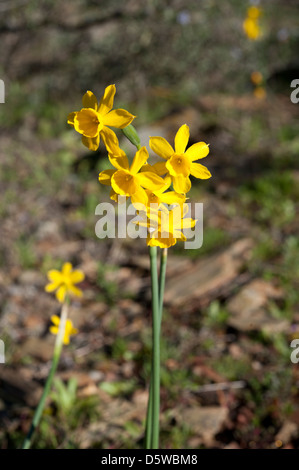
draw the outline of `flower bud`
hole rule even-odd
[[[122,131],[126,138],[138,149],[140,149],[141,144],[139,136],[136,130],[133,125],[129,124],[129,125],[122,129]]]

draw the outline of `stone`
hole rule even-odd
[[[229,325],[241,331],[250,331],[263,329],[265,332],[272,333],[277,333],[287,331],[289,327],[289,322],[285,319],[275,318],[268,313],[267,308],[269,301],[282,298],[282,291],[263,279],[255,279],[240,290],[227,304],[227,308],[230,313],[230,316],[228,320]]]
[[[196,406],[192,406],[191,408],[181,409],[179,414],[177,417],[178,421],[183,423],[187,426],[194,432],[200,435],[206,443],[212,442],[216,434],[217,434],[222,430],[225,423],[228,417],[228,410],[226,407],[208,406],[204,407]]]
[[[252,250],[253,244],[252,240],[245,238],[236,242],[224,251],[197,261],[193,265],[182,277],[180,272],[166,283],[165,298],[165,305],[169,304],[178,307],[183,306],[185,307],[197,300],[206,303],[217,297],[220,292],[229,293],[233,286],[233,282],[239,275],[241,269]]]

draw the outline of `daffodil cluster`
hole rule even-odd
[[[245,33],[250,40],[257,40],[260,36],[261,35],[261,31],[259,23],[259,19],[262,13],[261,9],[255,6],[252,6],[247,9],[247,14],[245,19],[243,23],[243,29]]]
[[[111,187],[110,196],[111,200],[118,201],[119,196],[130,198],[132,203],[141,216],[139,224],[148,228],[148,234],[147,245],[152,246],[159,246],[163,248],[167,248],[175,244],[177,240],[187,240],[181,230],[195,226],[196,221],[185,217],[188,208],[186,204],[187,194],[191,188],[190,176],[200,179],[206,179],[211,177],[210,171],[197,161],[209,155],[209,146],[204,142],[195,143],[187,148],[190,136],[189,128],[186,123],[178,129],[174,141],[174,147],[163,137],[156,136],[149,139],[149,145],[153,152],[163,160],[149,164],[149,154],[147,148],[137,144],[137,150],[131,162],[124,151],[120,148],[118,138],[110,126],[123,129],[131,124],[135,116],[127,111],[122,109],[112,110],[115,91],[115,85],[109,85],[99,103],[93,93],[89,91],[83,96],[83,110],[68,115],[68,123],[74,127],[76,131],[82,134],[82,143],[92,150],[98,149],[101,136],[105,145],[112,168],[102,171],[99,175],[99,182]]]

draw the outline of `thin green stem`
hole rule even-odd
[[[152,381],[150,376],[149,395],[147,409],[146,421],[145,438],[145,448],[147,449],[151,449],[152,437],[152,406],[153,402],[152,395]]]
[[[157,247],[150,247],[150,258],[152,289],[152,367],[152,436],[151,449],[159,449],[159,422],[160,400],[160,322],[159,299],[158,277],[157,268]]]
[[[160,266],[159,287],[159,296],[160,316],[160,331],[161,329],[163,311],[163,304],[165,285],[166,274],[167,258],[168,250],[167,248],[163,248],[162,250],[161,248]]]
[[[58,333],[56,339],[54,348],[52,364],[41,398],[34,414],[31,426],[25,439],[22,446],[22,449],[28,449],[31,447],[31,443],[33,435],[40,421],[45,405],[46,399],[49,393],[52,383],[59,361],[62,349],[66,323],[67,319],[68,311],[68,300],[66,300],[62,307]]]
[[[159,302],[160,314],[159,327],[161,333],[161,327],[163,311],[163,300],[164,294],[166,273],[167,257],[168,252],[167,248],[161,249],[160,265],[159,288]],[[153,400],[152,393],[152,381],[150,376],[149,397],[148,402],[146,422],[145,443],[145,449],[151,449],[152,425],[152,404]]]

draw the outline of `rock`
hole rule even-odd
[[[222,430],[224,424],[228,417],[228,409],[225,407],[208,406],[206,407],[194,406],[190,408],[181,409],[177,417],[178,421],[189,427],[192,431],[198,434],[202,437],[206,444],[211,443],[216,435]]]
[[[18,361],[27,356],[32,357],[41,361],[44,362],[50,361],[52,359],[53,355],[54,342],[52,337],[47,339],[45,338],[40,338],[33,336],[31,336],[22,344],[17,348],[14,354],[14,360]]]
[[[52,220],[48,220],[50,221],[43,222],[38,229],[36,236],[37,240],[40,241],[44,240],[49,239],[52,241],[61,242],[61,237],[60,228],[58,223]]]
[[[240,270],[251,252],[253,245],[252,240],[246,238],[236,242],[220,254],[213,255],[195,262],[192,267],[182,276],[180,272],[166,283],[165,300],[165,304],[169,304],[178,307],[183,306],[185,308],[196,301],[206,304],[223,292],[227,295],[234,286],[233,282],[239,275]]]
[[[14,402],[16,401],[24,403],[32,407],[36,406],[40,398],[42,391],[42,387],[36,382],[32,380],[31,376],[25,371],[18,369],[17,371],[9,366],[5,366],[0,368],[0,395],[5,401]]]
[[[262,279],[256,279],[251,282],[240,290],[227,304],[227,309],[231,314],[228,320],[229,325],[241,331],[249,331],[261,329],[269,333],[275,333],[287,331],[289,327],[289,322],[285,319],[273,318],[267,311],[268,301],[282,298],[282,291]]]
[[[41,273],[38,271],[30,270],[26,270],[21,273],[18,279],[20,284],[32,286],[42,287],[46,284],[47,280],[45,276]]]
[[[275,437],[276,440],[281,441],[282,441],[283,445],[289,443],[291,439],[297,436],[298,434],[298,428],[296,424],[294,422],[286,420],[282,426],[282,427]]]

